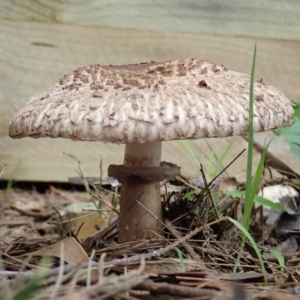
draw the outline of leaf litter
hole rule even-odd
[[[226,217],[230,217],[241,222],[244,203],[242,198],[229,193],[235,191],[243,191],[244,183],[235,178],[226,178],[221,175],[208,183],[203,170],[200,178],[181,177],[161,184],[162,203],[165,227],[163,239],[161,235],[153,240],[144,240],[117,245],[118,199],[118,183],[111,186],[96,185],[98,179],[84,177],[78,161],[80,179],[70,179],[86,186],[86,193],[64,191],[51,186],[45,194],[17,189],[0,190],[1,229],[0,234],[0,287],[1,299],[189,299],[232,299],[237,300],[250,299],[298,299],[300,292],[300,276],[298,266],[300,261],[299,242],[299,191],[298,174],[290,169],[286,169],[284,164],[268,152],[264,172],[260,184],[260,196],[264,196],[264,188],[280,186],[286,192],[288,187],[292,187],[293,194],[286,193],[279,200],[283,207],[283,211],[256,205],[253,209],[249,231],[259,246],[267,273],[267,284],[252,244],[246,243],[236,272],[233,272],[241,242],[241,233]],[[256,151],[261,151],[260,146],[255,144]]]

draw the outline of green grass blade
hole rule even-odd
[[[271,252],[277,259],[279,264],[281,267],[281,272],[280,270],[281,276],[283,276],[283,274],[285,266],[285,259],[283,255],[280,251],[276,249],[272,249]]]
[[[253,247],[260,262],[261,267],[264,277],[265,283],[267,283],[267,274],[264,263],[263,258],[259,249],[256,243],[251,235],[243,225],[237,221],[229,217],[228,216],[229,221],[233,223],[242,233],[245,237],[246,236],[251,243]]]
[[[250,84],[250,88],[249,111],[249,115],[248,138],[248,146],[247,163],[246,186],[245,201],[245,205],[246,217],[244,214],[244,225],[247,229],[247,213],[249,217],[249,211],[251,215],[252,204],[251,201],[249,201],[251,193],[252,177],[253,154],[253,143],[254,139],[253,120],[253,113],[254,91],[254,76],[255,72],[256,56],[256,43],[255,45],[253,59],[252,64],[251,77]]]
[[[13,300],[18,300],[31,299],[31,298],[33,295],[39,288],[42,282],[43,278],[40,274],[37,273],[31,280],[27,283],[14,295]]]
[[[263,174],[265,158],[266,156],[267,150],[271,141],[270,141],[263,151],[260,158],[259,163],[256,170],[250,190],[250,194],[247,199],[247,196],[245,196],[245,203],[244,216],[243,223],[244,227],[248,230],[250,222],[251,214],[254,201],[254,199],[258,190],[262,174]]]
[[[213,164],[214,166],[214,161],[216,160],[216,156],[214,152],[214,150],[209,147],[210,151],[210,152],[207,168],[207,172],[208,174],[212,174]],[[206,144],[209,145],[209,143]]]
[[[200,168],[200,162],[198,158],[197,157],[194,152],[185,141],[179,140],[178,142],[190,155],[193,159],[197,165],[198,169]]]
[[[225,169],[224,168],[222,165],[223,162],[229,151],[232,147],[235,141],[236,141],[236,137],[231,140],[231,141],[227,146],[223,153],[222,154],[218,160],[217,158],[217,163],[213,174],[212,177],[213,179],[218,174],[221,169]],[[228,177],[228,175],[226,172],[225,175],[226,173]]]
[[[252,180],[253,149],[254,133],[253,126],[253,113],[254,91],[254,79],[256,59],[256,44],[255,44],[252,64],[250,84],[249,108],[248,118],[249,120],[248,133],[248,144],[247,165],[246,180],[245,203],[243,223],[248,230],[247,221],[251,213],[253,202],[250,198],[251,192]],[[240,250],[235,264],[234,271],[235,272],[239,263],[240,259],[245,243],[247,237],[243,234]]]
[[[197,193],[195,192],[197,191],[193,190],[188,192],[182,197],[182,200],[185,200],[195,195]]]
[[[271,208],[276,210],[283,211],[285,210],[284,206],[279,203],[275,203],[263,197],[256,195],[255,194],[254,201],[255,203],[263,206]]]
[[[174,247],[172,246],[168,249],[170,250],[174,249],[174,251],[175,249],[178,255],[181,267],[182,272],[186,272],[186,269],[184,263],[182,254],[181,250],[177,247]]]
[[[272,201],[260,196],[256,195],[254,197],[254,203],[277,210],[285,210],[284,206],[279,203],[275,203]],[[245,198],[245,192],[243,191],[227,191],[222,193],[229,195],[233,197],[240,198]]]
[[[292,118],[294,121],[294,125],[290,127],[281,127],[275,130],[273,130],[273,133],[278,136],[282,136],[288,143],[290,147],[290,151],[299,159],[300,159],[300,144],[299,146],[300,133],[299,129],[300,125],[300,103],[294,103],[294,113]]]

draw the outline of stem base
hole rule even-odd
[[[121,193],[120,213],[118,237],[118,242],[121,243],[145,239],[153,238],[156,236],[155,232],[160,233],[163,227],[161,220],[162,220],[162,213],[160,199],[160,186],[158,181],[152,182],[146,182],[139,179],[135,179],[133,180],[128,180],[122,184]],[[140,202],[139,204],[136,200]]]

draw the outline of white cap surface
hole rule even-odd
[[[9,125],[9,135],[14,138],[20,138],[28,136],[36,138],[43,137],[55,137],[71,138],[77,140],[93,140],[117,143],[140,143],[148,141],[203,138],[210,137],[222,137],[245,134],[248,130],[248,116],[250,76],[231,71],[210,61],[203,61],[195,59],[186,60],[122,66],[103,66],[97,65],[77,69],[72,75],[67,75],[43,93],[28,99],[26,103],[14,116]],[[291,101],[273,87],[258,81],[254,83],[254,132],[270,130],[279,127],[293,115],[293,109]]]

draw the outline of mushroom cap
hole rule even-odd
[[[246,134],[248,130],[249,96],[250,76],[229,70],[210,61],[193,59],[187,59],[158,63],[154,62],[120,66],[107,66],[95,65],[77,69],[71,75],[66,75],[46,91],[36,96],[29,98],[26,103],[13,117],[9,125],[9,135],[14,138],[31,137],[55,137],[71,138],[75,140],[93,140],[117,143],[142,143],[148,141],[186,139],[194,139],[212,137],[223,137]],[[293,115],[293,103],[274,87],[264,84],[261,80],[254,83],[254,132],[270,130],[279,127]]]

